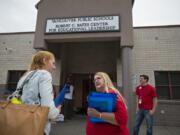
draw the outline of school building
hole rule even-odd
[[[58,0],[51,1],[45,0],[41,0],[36,6],[38,11],[36,28],[35,32],[5,33],[0,33],[0,91],[1,95],[8,93],[9,91],[13,91],[19,78],[28,68],[32,54],[39,50],[48,50],[54,53],[56,58],[56,69],[53,75],[53,83],[57,92],[69,75],[73,80],[75,89],[74,98],[74,108],[85,110],[87,106],[86,96],[94,89],[93,80],[94,73],[98,71],[103,71],[108,73],[116,86],[123,94],[127,102],[130,121],[132,125],[135,115],[135,98],[134,89],[139,83],[139,74],[145,74],[149,75],[151,84],[155,86],[158,94],[159,102],[155,116],[155,125],[180,126],[180,118],[178,115],[180,112],[180,41],[180,25],[172,26],[132,27],[132,14],[133,0],[105,0],[101,1],[91,0],[78,0],[74,1],[68,0],[62,2]]]

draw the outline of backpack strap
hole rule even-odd
[[[36,69],[34,72],[33,70],[30,74],[29,72],[29,76],[28,74],[27,76],[20,86],[14,91],[16,92],[14,92],[9,96],[8,96],[7,100],[10,100],[14,97],[18,98],[19,100],[22,95],[23,88],[25,84],[27,84],[32,77],[37,71]]]
[[[22,93],[23,88],[25,84],[27,84],[32,77],[37,71],[35,70],[36,71],[32,71],[31,74],[30,72],[28,76],[27,74],[27,76],[20,86],[18,86],[20,87],[16,89],[18,90]]]

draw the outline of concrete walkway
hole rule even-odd
[[[77,115],[71,120],[67,120],[67,121],[54,124],[52,124],[51,134],[49,135],[85,135],[86,121],[86,120],[85,116]],[[154,126],[154,130],[153,132],[154,134],[152,135],[180,135],[180,127],[170,127],[158,126]],[[146,135],[146,127],[144,126],[142,126],[140,132],[140,134],[138,135]]]

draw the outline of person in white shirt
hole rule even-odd
[[[73,115],[73,97],[74,87],[72,83],[72,80],[69,78],[67,78],[66,84],[69,84],[70,85],[69,90],[65,95],[64,108],[64,113],[65,119],[71,119]]]

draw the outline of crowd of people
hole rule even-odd
[[[48,106],[50,108],[48,117],[44,131],[44,135],[49,135],[51,127],[51,120],[55,120],[59,115],[61,113],[64,113],[65,119],[71,119],[73,112],[73,95],[74,87],[71,79],[67,77],[66,83],[64,89],[64,93],[63,91],[56,95],[60,99],[54,99],[52,81],[52,73],[55,68],[55,57],[52,52],[44,51],[39,51],[32,57],[32,61],[28,70],[21,78],[18,83],[17,87],[19,87],[28,75],[34,71],[36,71],[31,78],[28,83],[24,85],[22,94],[21,99],[24,104],[39,104],[44,106]],[[115,109],[111,112],[104,112],[96,108],[88,107],[87,110],[86,135],[129,135],[128,126],[127,128],[128,118],[128,107],[123,96],[113,84],[108,74],[103,72],[97,72],[94,76],[94,84],[97,92],[102,93],[112,93],[117,95]],[[137,98],[136,117],[133,133],[133,135],[138,135],[141,124],[144,118],[146,120],[147,128],[147,135],[153,135],[153,116],[155,112],[157,104],[157,96],[156,91],[154,87],[148,83],[149,79],[148,75],[140,75],[140,85],[136,87],[135,93]],[[101,123],[94,123],[90,121],[91,116],[92,117],[101,119],[105,122]],[[62,105],[63,107],[63,112],[62,111]]]

